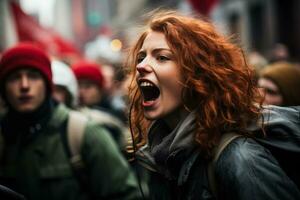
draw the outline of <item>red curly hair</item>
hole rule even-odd
[[[202,153],[206,156],[211,156],[213,147],[217,144],[222,133],[232,131],[237,131],[241,134],[249,135],[246,129],[249,122],[259,118],[262,99],[255,82],[253,69],[247,65],[243,52],[240,48],[230,42],[229,39],[218,34],[211,23],[196,18],[184,16],[174,11],[160,11],[151,17],[148,24],[148,29],[143,32],[131,50],[127,62],[127,66],[131,67],[133,78],[129,90],[129,98],[131,103],[130,114],[130,125],[133,133],[135,145],[139,147],[145,143],[147,139],[147,130],[151,122],[144,118],[141,102],[142,98],[141,93],[135,80],[137,61],[137,55],[149,31],[153,31],[163,33],[181,71],[184,82],[182,82],[183,90],[181,98],[185,109],[191,111],[197,108],[195,140],[196,140]]]

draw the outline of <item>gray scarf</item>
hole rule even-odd
[[[149,152],[143,152],[152,158],[149,159],[155,164],[157,169],[168,178],[172,179],[177,178],[181,167],[186,160],[189,156],[196,148],[196,144],[194,136],[195,124],[195,110],[189,114],[185,118],[181,119],[177,125],[174,130],[170,130],[170,129],[163,120],[158,120],[152,124],[149,130],[148,135],[148,148],[143,149]]]

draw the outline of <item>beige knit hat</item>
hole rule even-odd
[[[267,66],[266,68],[261,71],[260,77],[266,78],[274,82],[278,87],[283,98],[283,102],[282,106],[291,106],[300,105],[300,68],[291,63],[285,62],[276,62],[272,64]]]

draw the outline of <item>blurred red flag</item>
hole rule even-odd
[[[213,7],[217,4],[218,0],[188,0],[192,6],[194,10],[195,10],[200,13],[207,16],[209,15]]]
[[[51,54],[59,57],[72,56],[78,57],[82,57],[78,49],[70,42],[64,39],[59,35],[53,31],[49,29],[43,27],[32,17],[23,12],[23,11],[17,3],[11,2],[12,13],[14,17],[18,37],[20,41],[29,41],[37,43],[45,49]]]

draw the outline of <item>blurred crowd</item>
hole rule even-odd
[[[137,166],[134,160],[135,147],[131,145],[132,141],[128,119],[130,107],[128,100],[128,89],[131,78],[121,63],[98,59],[93,60],[87,59],[76,60],[60,58],[49,55],[34,43],[22,42],[10,48],[4,50],[0,55],[1,131],[1,141],[6,141],[0,153],[4,155],[0,169],[1,184],[5,185],[30,199],[75,199],[74,196],[84,199],[91,198],[86,194],[93,194],[97,198],[102,197],[106,199],[139,199],[143,196],[147,197],[148,191],[144,181],[148,178],[144,170]],[[255,70],[256,77],[254,77],[264,99],[264,105],[293,106],[300,105],[300,64],[290,60],[288,49],[282,44],[277,44],[267,58],[255,51],[246,54],[248,65]],[[77,169],[82,163],[82,159],[76,167],[68,164],[77,155],[70,137],[74,137],[80,147],[80,154],[85,155],[83,159],[84,167]],[[74,129],[82,130],[85,134],[78,137],[68,134],[70,122],[68,116],[72,116],[74,112],[83,119],[72,124]],[[2,189],[7,195],[15,195],[7,187]],[[22,200],[22,196],[16,194],[14,198]],[[84,186],[86,181],[90,182],[88,188]],[[63,139],[59,139],[61,134]]]
[[[289,106],[295,106],[300,105],[300,93],[299,89],[300,81],[300,63],[296,61],[292,61],[289,54],[288,48],[283,44],[276,44],[268,56],[264,56],[258,52],[254,51],[249,53],[247,56],[249,65],[253,67],[256,73],[257,83],[260,88],[261,88],[261,92],[264,97],[264,104],[268,105]]]

